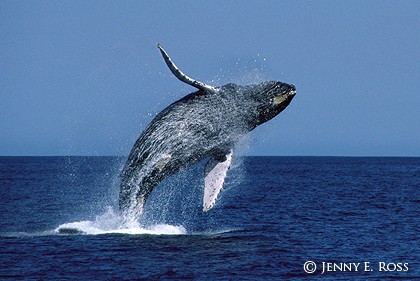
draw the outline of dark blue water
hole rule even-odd
[[[203,171],[201,163],[167,180],[152,193],[144,214],[138,225],[131,228],[121,228],[117,211],[118,193],[118,172],[124,159],[112,157],[0,157],[0,280],[275,280],[313,278],[336,280],[374,280],[396,278],[412,280],[419,277],[420,245],[419,233],[420,217],[420,158],[341,158],[319,157],[248,157],[236,159],[214,209],[207,213],[201,211]],[[334,263],[361,264],[356,268],[332,271]],[[305,273],[304,263],[312,260],[317,267],[313,274]],[[307,265],[309,270],[314,269],[313,265]],[[323,274],[323,261],[326,268]]]

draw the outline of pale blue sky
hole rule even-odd
[[[113,1],[0,1],[0,155],[127,155],[137,137],[155,114],[175,100],[195,90],[174,78],[167,68],[156,47],[157,41],[162,44],[179,67],[187,74],[209,84],[220,85],[230,82],[246,84],[269,80],[277,80],[297,85],[297,95],[290,106],[276,118],[254,131],[240,148],[241,153],[253,155],[420,156],[420,1]]]

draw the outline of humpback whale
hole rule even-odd
[[[162,46],[157,45],[170,71],[181,81],[197,88],[197,90],[174,102],[160,112],[143,131],[135,143],[120,174],[121,181],[119,199],[119,206],[122,213],[135,219],[142,213],[146,201],[150,193],[162,180],[199,161],[208,158],[204,173],[204,184],[203,211],[209,211],[214,205],[218,195],[223,186],[224,180],[231,163],[234,145],[246,134],[258,126],[272,119],[289,105],[296,93],[295,85],[274,81],[270,81],[252,85],[239,85],[231,83],[223,86],[212,86],[188,77],[177,67]]]

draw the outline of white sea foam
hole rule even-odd
[[[188,233],[183,226],[177,226],[166,224],[159,224],[148,226],[143,226],[136,221],[128,221],[118,215],[111,209],[102,215],[97,217],[94,221],[82,221],[65,223],[57,227],[54,231],[57,234],[85,234],[89,235],[112,234],[122,234],[139,235],[143,234],[156,235],[183,235]]]

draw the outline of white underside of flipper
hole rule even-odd
[[[205,184],[203,202],[203,211],[205,212],[211,209],[214,205],[216,201],[217,197],[221,190],[223,186],[227,172],[230,167],[232,158],[232,149],[225,157],[225,161],[221,162],[217,160],[212,157],[207,163],[205,169]]]

